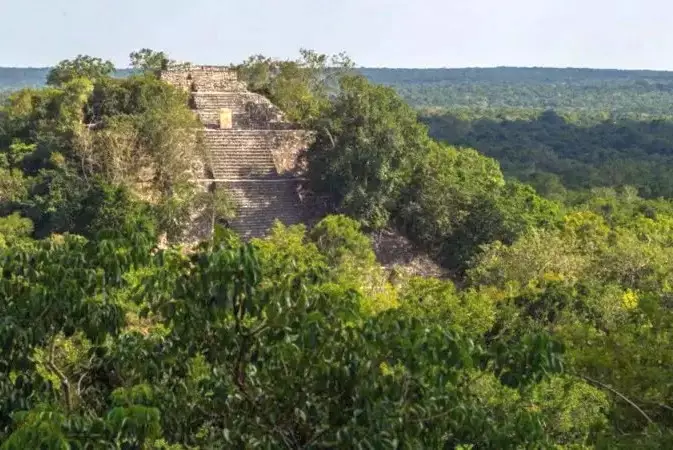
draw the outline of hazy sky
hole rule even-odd
[[[240,61],[252,53],[283,57],[295,56],[300,46],[326,53],[345,51],[360,65],[398,67],[450,67],[516,65],[673,69],[673,2],[664,0],[283,0],[0,0],[0,66],[46,66],[81,53],[110,59],[120,66],[127,66],[129,51],[145,47],[167,51],[173,58],[204,64],[223,64]]]

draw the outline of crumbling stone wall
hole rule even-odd
[[[170,69],[162,73],[161,78],[167,82],[186,91],[193,92],[215,92],[245,90],[245,85],[239,82],[236,71],[227,67],[215,66],[189,66],[185,68]]]
[[[305,170],[299,158],[302,153],[306,151],[313,141],[313,134],[304,130],[294,130],[280,134],[280,138],[273,147],[271,151],[275,167],[278,174],[285,175],[293,174],[298,175],[302,175]]]
[[[281,111],[274,105],[265,98],[263,96],[255,94],[255,97],[245,104],[245,111],[241,118],[241,125],[253,129],[271,129],[273,123],[284,122],[284,117]]]

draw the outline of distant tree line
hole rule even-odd
[[[536,68],[503,68],[476,69],[362,69],[362,73],[369,77],[371,81],[391,86],[412,106],[420,108],[504,108],[513,107],[591,112],[600,111],[664,115],[670,114],[673,97],[673,72]]]
[[[417,108],[448,108],[465,107],[473,109],[496,108],[513,108],[554,109],[560,111],[600,112],[659,115],[670,115],[673,99],[673,72],[644,71],[500,67],[483,69],[478,68],[456,69],[387,69],[358,68],[357,71],[373,82],[393,87],[408,103]],[[42,86],[46,83],[49,68],[0,68],[0,91]],[[113,72],[116,77],[128,76],[131,72],[127,69]],[[281,60],[276,60],[276,66],[284,64]]]

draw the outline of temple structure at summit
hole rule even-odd
[[[310,133],[285,120],[283,113],[264,96],[248,91],[244,83],[239,81],[236,72],[226,67],[208,66],[191,66],[184,68],[169,70],[162,73],[162,79],[190,93],[190,104],[204,126],[205,142],[208,159],[207,177],[203,180],[225,188],[231,193],[238,206],[237,216],[229,225],[245,238],[263,236],[276,219],[288,225],[304,222],[307,209],[302,205],[300,193],[301,181],[297,174],[297,159],[300,153],[306,149],[310,140]]]

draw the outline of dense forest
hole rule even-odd
[[[495,68],[428,69],[357,68],[357,71],[375,83],[393,87],[408,103],[417,108],[447,108],[466,107],[472,109],[498,109],[503,108],[552,109],[562,112],[570,111],[603,112],[646,115],[669,115],[673,97],[673,72],[628,70],[533,68],[499,67]],[[46,82],[49,68],[0,68],[0,92],[29,87],[42,87]],[[113,75],[117,77],[128,76],[133,70],[117,70]]]
[[[544,195],[560,195],[566,190],[585,190],[594,187],[615,187],[632,186],[637,188],[640,195],[647,197],[673,197],[673,121],[666,118],[639,120],[631,118],[609,118],[607,114],[600,116],[561,114],[548,110],[542,112],[530,111],[470,111],[459,109],[423,114],[421,120],[429,126],[431,136],[454,145],[470,147],[498,160],[506,174],[532,184]]]
[[[616,112],[635,114],[669,114],[673,96],[673,72],[560,68],[526,68],[502,67],[495,68],[437,69],[362,69],[362,73],[373,82],[393,86],[405,100],[415,107],[426,108],[468,107],[473,108],[499,108],[516,107],[538,109],[554,109],[559,111]]]
[[[327,200],[331,212],[313,227],[276,225],[266,237],[245,242],[214,220],[235,213],[226,191],[200,191],[192,181],[203,157],[198,123],[189,109],[187,95],[158,80],[157,72],[175,63],[164,54],[145,49],[131,54],[134,74],[117,78],[110,63],[90,56],[62,62],[47,73],[47,86],[13,92],[0,108],[0,343],[0,449],[208,449],[231,448],[666,449],[673,439],[673,206],[660,182],[603,187],[601,159],[582,154],[601,147],[601,156],[619,161],[633,143],[613,129],[581,128],[552,113],[514,121],[429,116],[432,134],[459,145],[434,140],[414,109],[390,87],[373,83],[353,70],[351,60],[304,51],[296,61],[254,57],[236,66],[249,88],[265,95],[316,136],[306,155],[307,189]],[[527,183],[504,175],[497,160],[467,146],[472,142],[513,162],[504,168],[526,180],[525,156],[515,165],[517,138],[535,153],[559,139],[553,150],[582,163],[591,177],[544,166],[544,173],[557,173],[559,188],[541,195]],[[375,258],[371,236],[388,229],[407,237],[446,270],[445,278],[418,277],[404,267],[383,267]],[[189,242],[189,225],[197,213],[213,217],[212,238],[200,243]],[[563,142],[572,139],[585,146],[575,152]],[[651,135],[665,140],[666,130],[653,129]],[[644,154],[657,154],[654,143]]]

